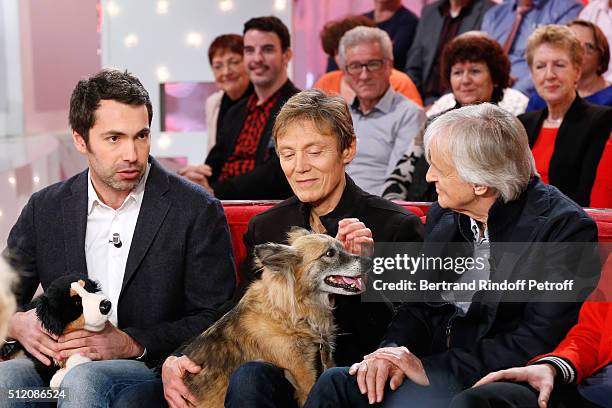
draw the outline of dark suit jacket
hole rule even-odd
[[[223,125],[218,131],[218,142],[211,150],[205,161],[212,168],[213,174],[210,181],[216,197],[220,199],[285,199],[293,194],[283,173],[271,138],[273,125],[277,114],[288,99],[299,91],[289,79],[285,84],[279,89],[279,98],[270,111],[270,119],[265,126],[256,151],[255,168],[250,172],[226,180],[222,182],[217,181],[223,166],[232,153],[247,116],[247,106],[248,98],[245,98],[232,107],[227,113],[223,121]]]
[[[420,20],[417,29],[415,38],[408,53],[405,71],[411,78],[423,97],[425,85],[427,84],[438,47],[438,43],[444,22],[444,18],[440,12],[440,5],[450,0],[440,0],[432,4],[425,6],[422,10]],[[458,34],[474,30],[480,30],[483,17],[486,11],[496,3],[488,0],[474,0],[469,14],[464,17],[461,23]]]
[[[532,358],[555,347],[577,320],[580,302],[560,302],[541,293],[521,292],[530,298],[525,301],[509,301],[507,292],[490,292],[486,295],[476,294],[466,316],[457,316],[455,305],[439,303],[406,303],[393,320],[382,344],[405,346],[421,359],[431,385],[446,393],[454,394],[473,385],[481,377],[492,371],[524,365]],[[491,250],[490,258],[491,280],[498,282],[526,279],[560,281],[572,279],[588,290],[596,287],[600,268],[597,244],[575,244],[597,242],[596,223],[577,205],[552,186],[547,185],[535,178],[524,193],[516,200],[506,203],[496,202],[490,210],[488,221]],[[468,216],[441,208],[435,202],[428,212],[424,249],[425,253],[438,252],[438,256],[450,255],[460,247],[467,249],[462,255],[473,256],[473,236]],[[454,271],[446,272],[445,281],[453,281]],[[545,247],[535,246],[536,242],[550,243]],[[586,291],[580,293],[579,300],[588,295]],[[537,250],[547,249],[546,253]]]
[[[612,131],[612,108],[592,105],[577,96],[566,114],[557,134],[554,150],[549,167],[549,182],[558,188],[565,194],[583,207],[588,207],[590,202],[590,194],[595,179],[597,168],[603,152],[604,147]],[[541,131],[542,125],[548,114],[548,108],[523,114],[518,117],[523,124],[528,134],[530,146],[533,147]]]
[[[127,262],[118,306],[118,326],[146,348],[148,363],[155,364],[188,339],[200,333],[217,319],[220,306],[232,296],[235,284],[234,264],[228,225],[220,202],[198,186],[163,170],[157,162],[151,158],[151,166]],[[23,271],[19,303],[23,307],[31,298],[39,283],[45,290],[54,279],[65,274],[87,275],[87,269],[84,244],[87,224],[88,182],[88,170],[63,182],[55,184],[33,194],[10,233],[7,250],[17,259],[17,267]]]
[[[334,210],[320,219],[330,236],[337,235],[338,223],[341,219],[357,217],[371,230],[374,242],[422,242],[423,227],[419,218],[405,209],[391,202],[365,192],[358,187],[347,175],[347,185],[339,202]],[[361,302],[360,296],[336,296],[334,316],[339,327],[334,358],[337,365],[349,365],[362,359],[363,355],[374,350],[379,342],[393,314],[393,306],[388,303]],[[252,252],[256,245],[268,242],[286,243],[286,233],[294,226],[310,229],[310,205],[302,203],[294,196],[270,209],[253,217],[250,221],[244,239],[248,256],[242,268],[243,280],[248,283],[258,277],[253,264]]]

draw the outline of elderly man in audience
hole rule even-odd
[[[254,87],[254,94],[238,102],[228,111],[220,128],[217,129],[217,143],[207,156],[205,164],[188,166],[181,170],[180,174],[208,189],[219,199],[285,199],[292,193],[283,175],[271,139],[271,135],[274,119],[285,102],[298,90],[288,78],[287,67],[292,55],[288,28],[276,16],[252,18],[244,24],[244,62],[250,79]]]
[[[217,143],[217,129],[222,127],[223,119],[230,108],[243,98],[250,96],[253,92],[253,87],[249,79],[243,59],[243,37],[237,34],[225,34],[215,38],[208,49],[208,58],[219,90],[208,97],[205,104],[205,108],[209,151]]]
[[[393,58],[391,41],[386,33],[380,29],[361,26],[348,31],[341,39],[339,49],[339,58],[344,70],[348,84],[356,94],[350,108],[357,139],[357,154],[346,170],[359,187],[372,194],[381,195],[383,191],[383,184],[396,163],[409,146],[414,136],[420,132],[426,120],[425,114],[419,106],[394,91],[390,86],[390,78]]]
[[[335,60],[339,62],[338,52],[340,40],[346,32],[356,27],[360,26],[375,27],[374,21],[364,16],[348,16],[339,20],[327,22],[320,34],[322,46],[326,53]],[[339,69],[327,73],[320,77],[315,83],[313,87],[332,94],[340,94],[350,104],[353,100],[355,93],[347,83],[346,77],[343,69]],[[400,93],[421,106],[423,105],[421,97],[416,87],[412,81],[405,73],[394,68],[390,77],[390,85],[394,91]]]
[[[429,117],[428,123],[446,111],[464,106],[486,102],[498,104],[511,113],[523,111],[528,99],[522,93],[508,88],[509,82],[510,62],[498,43],[481,32],[468,32],[457,37],[445,46],[442,61],[442,78],[451,86],[453,104],[430,116],[437,103],[426,113]],[[435,185],[427,182],[426,177],[429,165],[424,153],[422,133],[414,138],[409,148],[402,157],[385,183],[383,197],[392,200],[425,201],[436,201],[437,197]]]
[[[529,69],[525,54],[527,39],[537,26],[547,24],[564,24],[576,18],[583,7],[581,2],[577,0],[508,0],[490,9],[485,15],[482,24],[482,30],[486,32],[494,39],[500,43],[505,51],[509,56],[512,66],[511,74],[514,81],[513,87],[529,97],[534,90],[534,85],[529,74]]]
[[[219,317],[220,307],[230,299],[234,291],[235,277],[229,230],[221,204],[202,188],[166,171],[150,156],[150,128],[153,112],[148,93],[137,78],[126,72],[104,70],[78,82],[71,96],[69,118],[75,148],[88,159],[89,168],[63,182],[52,185],[33,194],[9,234],[7,249],[20,273],[19,310],[11,318],[8,334],[10,342],[17,341],[32,355],[45,365],[79,354],[94,361],[71,368],[60,385],[69,390],[69,398],[59,400],[59,407],[82,407],[109,406],[122,388],[155,378],[154,372],[150,369],[183,343],[209,327]],[[103,292],[113,302],[109,320],[102,331],[77,330],[58,337],[50,335],[41,325],[34,309],[23,311],[40,282],[44,291],[56,278],[67,274],[79,274],[98,281]],[[0,363],[0,390],[45,386],[31,360],[18,358]],[[26,402],[2,400],[2,406],[22,406]]]
[[[581,74],[577,84],[577,89],[578,95],[591,104],[597,105],[612,106],[612,84],[602,75],[607,71],[610,58],[610,49],[608,41],[599,27],[589,21],[581,20],[575,20],[567,24],[577,37],[583,48],[583,56]],[[535,91],[529,99],[529,101],[526,111],[532,111],[542,109],[546,106],[546,101]]]
[[[611,407],[612,400],[612,303],[608,302],[589,301],[584,303],[580,313],[578,322],[554,351],[532,360],[529,366],[506,369],[489,374],[476,383],[474,388],[465,391],[455,397],[451,405],[452,408],[524,407],[557,408],[580,408]]]
[[[268,242],[286,242],[286,233],[295,226],[334,236],[343,242],[347,250],[358,253],[375,242],[417,242],[422,240],[422,224],[418,218],[401,207],[361,190],[344,171],[355,155],[356,140],[348,107],[340,96],[326,96],[321,90],[302,91],[288,100],[277,117],[273,133],[282,168],[295,195],[251,219],[244,240],[249,255],[242,269],[244,286],[259,278],[258,271],[253,264],[252,252],[256,245]],[[334,314],[339,334],[333,358],[337,364],[345,365],[374,350],[379,342],[394,312],[392,305],[380,298],[380,302],[361,302],[360,296],[336,296]],[[264,362],[250,362],[238,368],[231,379],[226,400],[226,407],[260,407],[297,408],[293,387],[284,375],[283,369]],[[196,372],[200,369],[185,356],[168,358],[163,366],[162,375],[165,397],[172,407],[184,407],[187,401],[196,402],[180,379],[186,371]],[[126,406],[145,397],[163,399],[160,381],[151,383],[125,399]]]
[[[485,103],[456,109],[441,116],[428,127],[425,136],[425,152],[431,164],[426,178],[437,186],[438,200],[428,211],[424,253],[435,253],[439,256],[482,257],[488,259],[484,267],[466,271],[447,269],[438,271],[438,277],[447,282],[495,281],[522,279],[554,280],[584,277],[580,287],[593,288],[599,275],[599,257],[595,243],[574,251],[567,243],[597,241],[597,225],[584,211],[555,188],[539,181],[524,129],[516,117],[494,105]],[[453,396],[472,385],[487,372],[526,363],[535,356],[550,350],[550,345],[561,340],[576,321],[580,303],[549,299],[545,293],[501,292],[468,292],[469,297],[454,297],[458,293],[446,291],[431,297],[424,303],[405,303],[394,318],[379,349],[367,355],[349,368],[332,368],[323,373],[313,388],[305,407],[364,407],[377,402],[383,407],[446,407]],[[549,246],[552,255],[543,262],[541,248],[536,242],[557,243]],[[505,243],[522,242],[521,249],[510,249]],[[521,294],[520,301],[510,300]]]
[[[408,53],[405,70],[415,83],[421,93],[427,107],[449,90],[449,86],[440,80],[440,63],[444,47],[456,36],[466,32],[480,29],[483,17],[486,11],[496,3],[489,0],[439,0],[423,7],[415,39]]]
[[[527,132],[538,172],[543,182],[554,185],[570,198],[583,207],[589,207],[591,191],[604,148],[612,130],[612,108],[592,105],[583,100],[576,92],[576,85],[580,78],[584,53],[583,48],[575,34],[567,26],[549,25],[538,28],[530,37],[527,45],[526,56],[536,88],[546,103],[546,108],[518,116]]]

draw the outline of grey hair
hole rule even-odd
[[[493,104],[485,103],[463,107],[450,111],[434,120],[427,128],[424,136],[425,154],[429,162],[431,145],[436,145],[436,151],[441,151],[450,157],[459,175],[465,182],[489,187],[505,202],[515,200],[526,188],[530,179],[538,174],[535,166],[535,162],[529,146],[527,134],[522,124],[515,116]]]
[[[378,43],[383,51],[384,58],[390,61],[393,61],[393,49],[391,40],[388,34],[381,29],[375,27],[359,26],[346,32],[341,39],[339,45],[339,59],[341,65],[345,65],[346,59],[346,50],[351,47],[364,43]]]
[[[15,311],[16,305],[15,297],[13,293],[13,288],[16,281],[16,275],[12,269],[2,256],[0,256],[0,343],[4,340],[8,329],[8,321]]]

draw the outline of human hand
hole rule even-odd
[[[539,391],[538,404],[540,408],[545,408],[548,402],[554,386],[554,379],[556,375],[556,371],[555,367],[549,364],[536,364],[523,367],[518,367],[490,373],[477,382],[473,387],[481,386],[490,383],[498,381],[507,380],[515,382],[527,382],[530,386]]]
[[[336,237],[339,241],[341,241],[345,249],[349,252],[357,255],[370,256],[373,254],[373,247],[374,243],[371,230],[365,226],[365,224],[356,218],[347,218],[339,221],[338,224],[338,231]]]
[[[190,404],[197,405],[197,401],[184,384],[183,379],[186,372],[196,374],[201,371],[201,367],[196,364],[186,356],[176,357],[178,356],[169,356],[165,361],[162,367],[162,379],[164,392],[164,396],[170,408],[179,408],[188,407]]]
[[[423,386],[429,386],[429,381],[421,361],[421,360],[407,349],[408,348],[401,346],[403,347],[386,347],[378,349],[372,353],[364,357],[364,359],[369,359],[373,358],[378,359],[383,359],[388,361],[399,368],[408,379],[417,384]],[[394,390],[393,384],[390,384]]]
[[[390,377],[390,386],[393,391],[403,382],[404,376],[403,372],[399,368],[389,361],[384,359],[364,359],[362,362],[353,364],[348,371],[350,375],[357,375],[357,381],[359,389],[362,394],[367,394],[368,400],[370,404],[379,403],[383,400],[384,394],[384,389],[387,381]]]
[[[75,354],[80,354],[93,360],[106,360],[138,357],[144,352],[144,348],[125,332],[117,328],[109,322],[106,322],[104,329],[99,332],[94,332],[82,329],[74,331],[59,337],[58,342],[58,347],[60,359],[66,359]]]
[[[48,366],[52,364],[52,358],[59,358],[58,351],[57,336],[49,334],[41,325],[36,314],[36,310],[32,309],[25,312],[17,312],[10,318],[8,336],[18,341],[27,351],[44,364]]]
[[[200,165],[190,165],[183,168],[179,170],[178,174],[203,187],[212,192],[212,188],[210,186],[208,182],[208,177],[212,177],[212,168],[205,164]]]

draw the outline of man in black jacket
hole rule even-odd
[[[219,199],[285,199],[291,195],[291,191],[283,174],[271,138],[274,119],[284,104],[291,96],[299,91],[287,77],[287,66],[292,56],[289,31],[279,18],[270,16],[251,19],[244,24],[244,59],[249,77],[254,87],[254,94],[238,103],[228,111],[218,132],[218,142],[210,152],[204,165],[188,166],[181,170],[180,174],[208,189]]]
[[[561,245],[567,243],[597,241],[596,223],[579,207],[556,189],[539,181],[524,129],[516,118],[494,105],[483,104],[458,109],[443,115],[428,127],[425,136],[425,149],[430,165],[426,180],[435,183],[439,201],[428,211],[424,253],[447,257],[455,253],[487,259],[482,268],[440,271],[441,281],[465,283],[471,280],[490,282],[519,281],[525,279],[581,282],[581,287],[588,290],[596,285],[599,269],[596,246]],[[486,373],[507,367],[523,365],[536,355],[544,353],[561,340],[577,318],[580,302],[557,300],[555,292],[478,292],[459,298],[454,291],[437,293],[434,301],[405,304],[394,318],[379,349],[348,368],[337,368],[325,371],[313,388],[305,407],[358,407],[377,402],[386,407],[446,407],[453,395],[471,386]],[[535,253],[536,243],[548,243],[546,249],[556,253]],[[506,243],[523,243],[517,248]],[[581,300],[580,294],[570,299]]]

